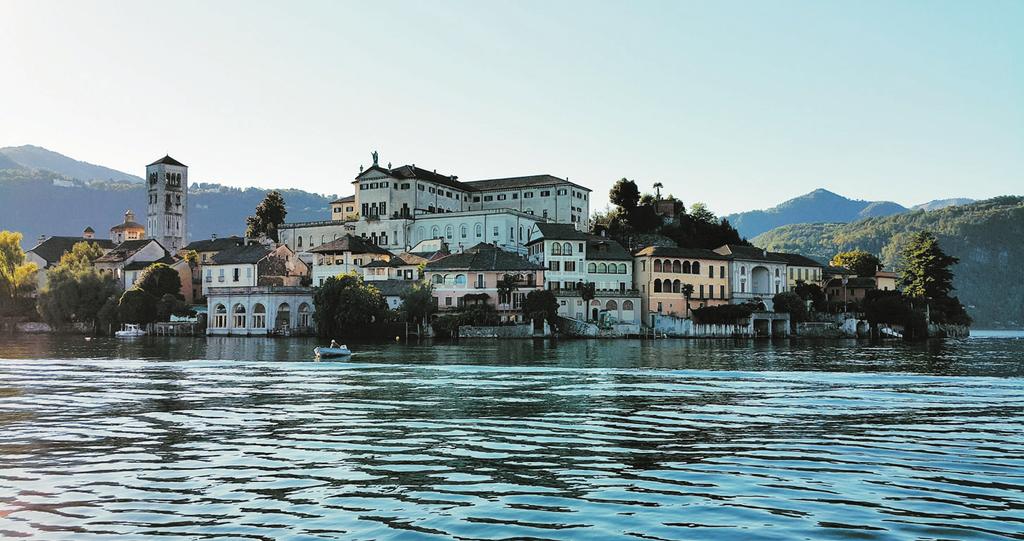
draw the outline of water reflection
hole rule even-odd
[[[1024,341],[993,339],[914,345],[847,342],[621,341],[527,341],[362,347],[351,363],[307,363],[314,341],[223,338],[68,341],[34,336],[0,339],[0,488],[0,536],[57,539],[129,538],[336,539],[565,539],[1020,538],[1024,525],[1024,388],[1020,380]]]

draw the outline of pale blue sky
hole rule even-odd
[[[953,196],[986,197],[1024,190],[1024,2],[432,2],[49,2],[0,0],[0,146],[32,144],[141,175],[145,164],[168,152],[189,165],[192,180],[348,194],[352,178],[376,148],[383,162],[408,163],[469,179],[543,173],[566,177],[595,189],[595,209],[604,206],[610,183],[625,175],[648,187],[658,180],[687,204],[703,200],[719,213],[766,207],[821,186],[857,198],[894,200],[906,204]]]

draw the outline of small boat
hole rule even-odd
[[[347,345],[342,345],[338,347],[318,347],[314,348],[314,353],[317,359],[335,358],[351,356],[352,352],[347,347]]]
[[[121,330],[115,332],[114,335],[119,338],[128,338],[144,336],[148,333],[135,324],[124,324]]]

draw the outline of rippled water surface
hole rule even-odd
[[[309,363],[311,340],[145,339],[133,342],[65,337],[0,337],[0,538],[87,539],[610,539],[1024,539],[1024,339],[1009,335],[916,345],[839,342],[656,341],[482,342],[429,346],[365,346],[347,363]]]

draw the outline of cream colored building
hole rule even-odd
[[[670,247],[652,247],[642,249],[634,254],[634,275],[641,299],[641,310],[644,324],[652,326],[652,314],[670,315],[682,318],[689,317],[692,310],[699,307],[729,304],[731,296],[731,275],[728,257],[711,250]],[[688,311],[682,287],[687,284],[693,286],[693,292],[690,297]]]
[[[805,256],[797,254],[771,252],[770,255],[779,257],[786,261],[787,267],[786,285],[789,290],[795,288],[798,282],[822,285],[824,278],[824,273],[825,265],[818,262]]]
[[[110,235],[111,241],[117,244],[127,241],[143,239],[145,236],[145,227],[141,224],[135,221],[135,216],[133,211],[129,209],[125,213],[123,222],[110,228]]]

